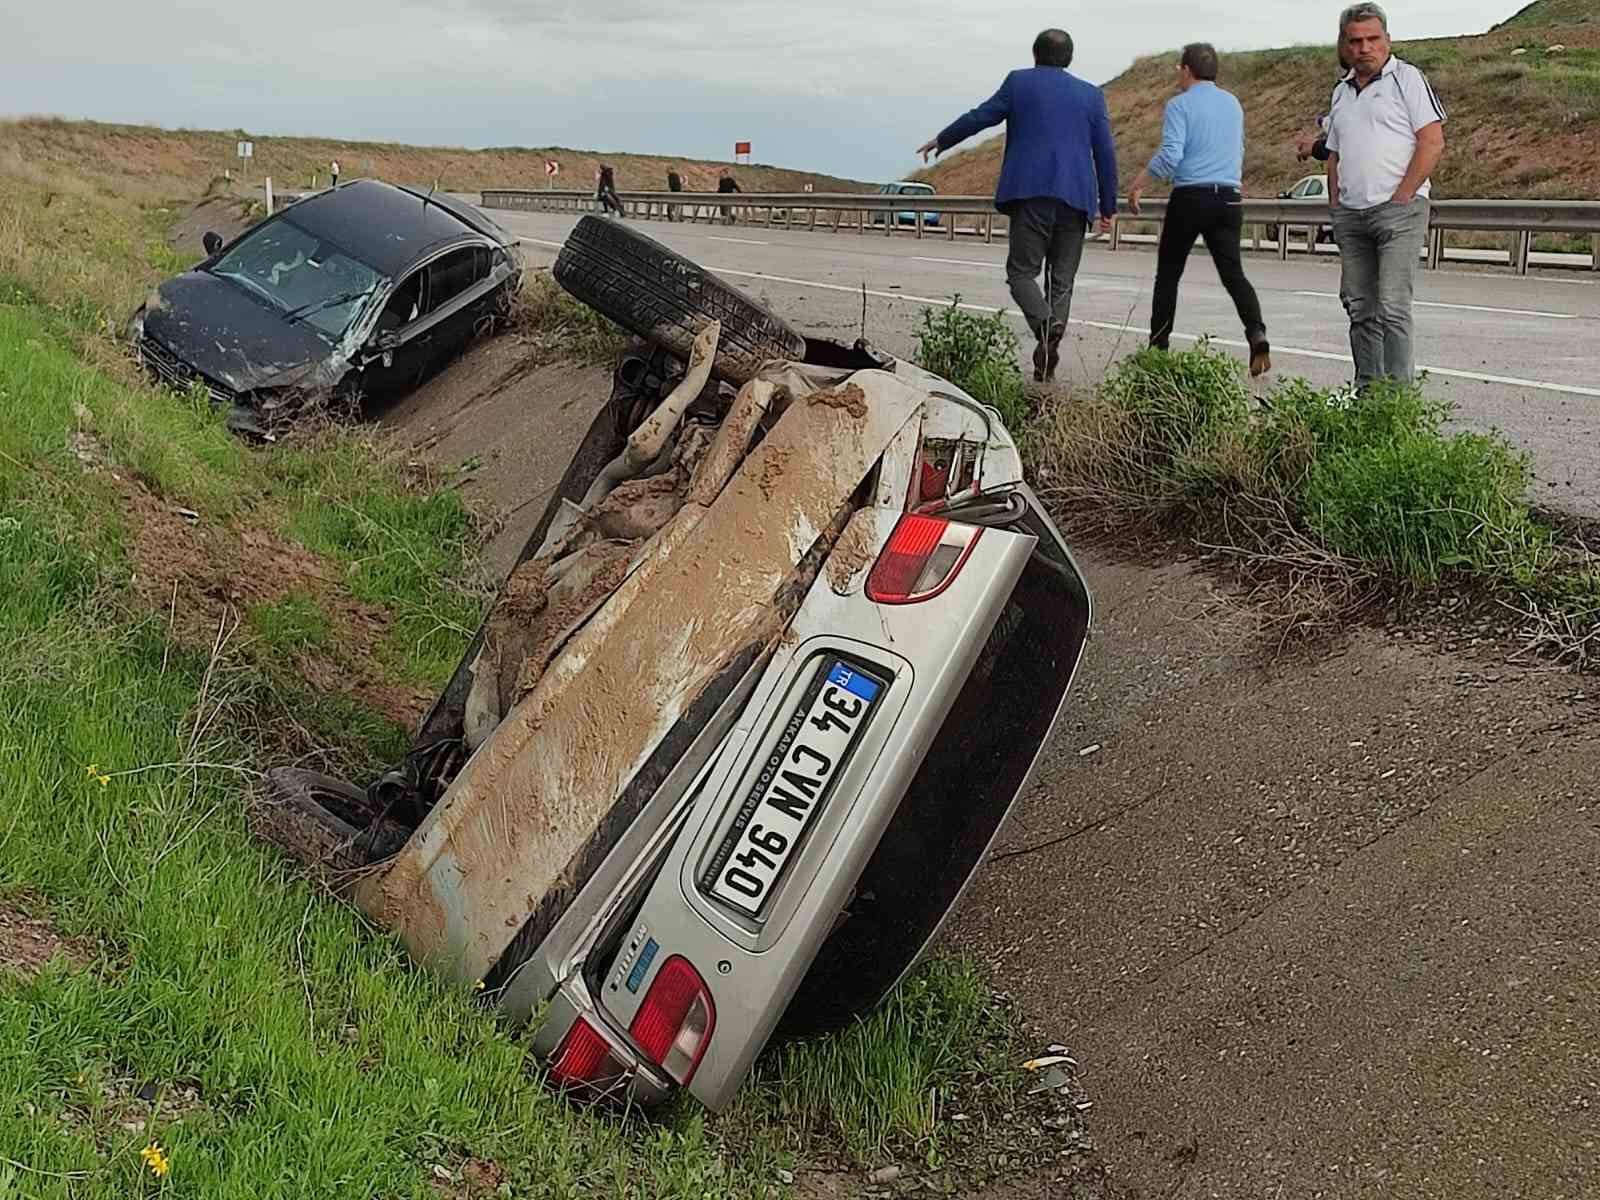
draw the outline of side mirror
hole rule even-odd
[[[400,343],[399,331],[390,329],[380,332],[374,340],[374,347],[381,352],[390,353],[398,347]]]
[[[222,248],[224,244],[222,237],[214,231],[208,231],[203,235],[202,242],[205,253],[209,257],[215,256]]]
[[[1280,191],[1278,194],[1278,198],[1283,199],[1291,198],[1291,193],[1288,191]]]

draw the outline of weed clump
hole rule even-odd
[[[954,383],[978,401],[998,410],[1008,428],[1019,429],[1029,416],[1023,377],[1017,365],[1018,341],[1003,313],[978,315],[962,310],[958,295],[946,309],[924,309],[914,359],[921,367]]]
[[[1551,532],[1528,506],[1529,459],[1498,434],[1446,430],[1451,406],[1424,395],[1419,385],[1382,382],[1359,391],[1320,389],[1301,379],[1283,382],[1252,408],[1236,359],[1202,345],[1177,353],[1143,350],[1122,361],[1092,393],[1049,408],[1026,431],[1023,443],[1045,493],[1068,520],[1088,514],[1116,522],[1175,521],[1207,550],[1227,556],[1253,584],[1277,579],[1278,616],[1287,626],[1325,625],[1394,584],[1415,588],[1456,580],[1519,596],[1530,611],[1577,621],[1566,643],[1586,662],[1589,629],[1600,630],[1593,602],[1595,567],[1587,558],[1562,563]]]

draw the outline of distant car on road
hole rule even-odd
[[[931,184],[915,181],[897,181],[880,185],[877,194],[918,197],[937,195],[936,190]],[[901,210],[894,214],[896,223],[902,225],[916,225],[916,214],[914,210]],[[924,212],[923,217],[924,225],[937,226],[940,222],[940,214],[936,212]],[[874,212],[872,220],[873,225],[883,224],[888,214],[884,212]]]
[[[1280,192],[1278,198],[1285,199],[1327,200],[1328,194],[1327,176],[1322,174],[1304,176],[1288,190]],[[1331,228],[1325,224],[1317,225],[1316,241],[1320,243],[1332,241]],[[1267,236],[1274,241],[1278,238],[1279,226],[1270,223],[1266,228]],[[1305,229],[1310,226],[1290,226],[1290,230]]]
[[[520,282],[522,266],[515,239],[483,214],[452,199],[366,179],[307,196],[224,245],[215,234],[206,235],[207,260],[161,286],[130,320],[129,337],[142,366],[157,380],[180,389],[203,385],[215,406],[227,408],[229,428],[260,435],[308,402],[390,395],[405,391],[460,352],[475,331],[502,311]]]

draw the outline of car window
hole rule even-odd
[[[398,330],[423,314],[423,289],[425,272],[420,270],[413,273],[395,287],[377,321],[376,332],[381,333]]]
[[[1304,198],[1308,193],[1309,182],[1303,179],[1292,189],[1290,194],[1292,198]]]
[[[269,302],[291,320],[302,321],[329,338],[341,335],[379,287],[380,274],[332,243],[286,218],[279,218],[240,240],[209,268],[209,272]]]
[[[428,281],[425,311],[432,312],[447,304],[473,285],[487,276],[489,255],[485,247],[466,247],[442,256],[428,267]]]
[[[1308,196],[1319,196],[1325,194],[1325,186],[1324,181],[1320,178],[1316,178],[1309,181],[1307,193]]]

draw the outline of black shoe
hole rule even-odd
[[[1269,345],[1265,339],[1252,344],[1250,348],[1250,361],[1249,372],[1252,377],[1257,377],[1272,370]]]
[[[1066,324],[1062,322],[1055,322],[1050,326],[1045,367],[1045,381],[1054,381],[1055,375],[1060,359],[1060,345],[1066,330]]]
[[[1035,382],[1045,382],[1049,366],[1049,354],[1046,340],[1039,340],[1033,353],[1034,377]]]

